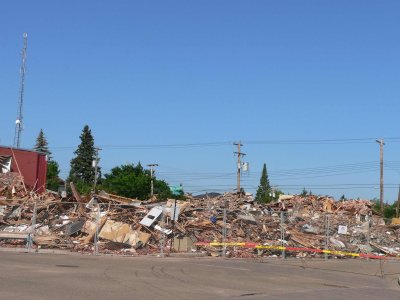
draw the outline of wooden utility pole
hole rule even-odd
[[[98,178],[98,171],[99,155],[99,151],[102,150],[101,148],[97,147],[94,148],[95,152],[95,158],[92,163],[92,164],[95,169],[94,179],[94,183],[93,192],[96,193],[96,190]]]
[[[399,218],[400,208],[400,185],[399,187],[398,197],[397,201],[396,212],[396,217]]]
[[[376,142],[380,144],[380,205],[381,213],[383,210],[384,192],[384,188],[383,167],[383,147],[385,144],[383,139],[376,140]]]
[[[150,167],[151,177],[151,196],[155,195],[154,194],[154,190],[153,175],[153,168],[158,166],[158,164],[147,164],[149,165],[146,165]]]
[[[243,146],[244,145],[240,143],[242,142],[234,143],[237,147],[237,152],[233,152],[237,155],[237,192],[240,196],[241,189],[240,191],[240,186],[241,168],[241,157],[246,155],[246,154],[241,152],[241,146]]]

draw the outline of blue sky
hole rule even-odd
[[[271,183],[288,192],[300,192],[303,187],[318,194],[367,198],[379,197],[379,147],[374,138],[386,137],[385,154],[385,200],[391,202],[396,198],[400,176],[399,142],[400,44],[398,33],[400,22],[400,1],[217,1],[11,1],[2,3],[0,11],[0,144],[12,145],[18,100],[20,56],[23,32],[28,32],[28,51],[22,147],[31,148],[41,127],[44,131],[55,159],[59,162],[64,177],[68,174],[69,163],[78,144],[82,128],[87,123],[91,128],[97,144],[102,146],[101,162],[104,172],[122,163],[158,163],[157,175],[173,184],[182,183],[186,190],[194,192],[232,190],[236,185],[233,141],[242,140],[251,171],[243,177],[243,186],[251,192],[257,187],[263,162],[267,163]],[[181,147],[136,147],[140,145],[177,145]],[[320,142],[327,139],[342,141],[332,143]],[[369,138],[357,142],[346,140]],[[319,141],[306,144],[305,140]]]

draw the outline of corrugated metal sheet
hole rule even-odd
[[[21,173],[24,179],[25,184],[31,188],[33,188],[40,193],[45,191],[46,187],[47,163],[46,154],[44,153],[33,151],[34,150],[19,149],[8,147],[0,146],[0,155],[6,155],[12,157],[11,172]]]
[[[65,228],[65,235],[69,236],[75,233],[76,233],[81,230],[84,225],[86,220],[85,219],[81,219],[73,223],[67,224]]]

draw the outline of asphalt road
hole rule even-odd
[[[356,259],[321,261],[287,260],[283,261],[271,259],[263,261],[249,260],[227,260],[215,258],[155,258],[99,257],[76,255],[33,254],[0,252],[0,299],[213,299],[380,299],[400,299],[400,287],[397,282],[400,272],[400,262],[387,262],[382,265],[377,261],[364,261]]]

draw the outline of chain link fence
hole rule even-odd
[[[255,209],[250,206],[237,209],[230,208],[226,205],[214,207],[211,203],[205,207],[196,207],[191,205],[177,211],[177,205],[162,210],[150,226],[140,225],[141,220],[155,207],[161,203],[148,204],[144,206],[102,203],[93,200],[88,203],[68,202],[42,203],[26,202],[18,206],[6,207],[2,211],[9,211],[2,218],[9,223],[0,226],[1,245],[5,246],[16,239],[25,240],[25,247],[30,251],[45,248],[67,249],[73,251],[84,251],[96,255],[117,249],[133,248],[140,254],[156,254],[164,256],[172,252],[182,251],[180,246],[182,237],[186,238],[189,243],[184,251],[199,252],[204,251],[216,256],[231,257],[296,257],[325,258],[351,256],[350,253],[358,253],[396,256],[400,251],[400,228],[387,226],[381,218],[371,214],[362,216],[345,213],[329,213],[319,212],[308,215],[295,210],[281,211],[268,208],[262,209]],[[113,221],[115,233],[108,236],[103,233],[107,220]],[[147,237],[146,241],[140,239],[141,234]]]

